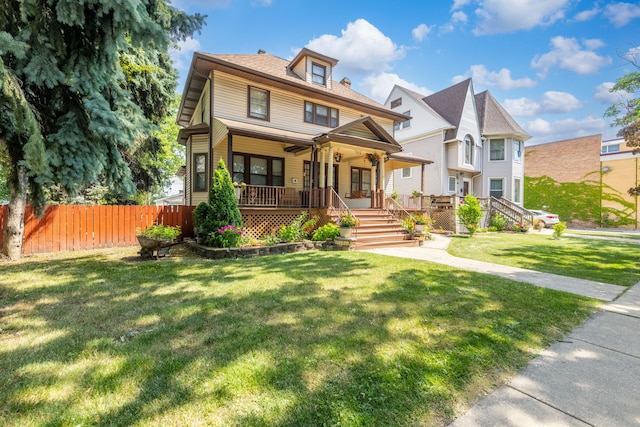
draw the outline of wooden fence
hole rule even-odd
[[[23,255],[29,254],[73,250],[78,250],[137,245],[136,230],[143,229],[154,223],[173,226],[182,226],[182,236],[193,236],[193,225],[192,218],[193,206],[122,206],[100,205],[63,205],[61,206],[48,206],[43,216],[39,218],[35,217],[31,208],[27,207],[25,211],[25,231],[23,243]],[[0,206],[0,248],[3,243],[7,210],[7,206]]]

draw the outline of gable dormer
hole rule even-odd
[[[317,53],[304,47],[289,64],[289,69],[299,77],[309,83],[316,84],[331,89],[332,85],[332,73],[333,69],[339,60]]]

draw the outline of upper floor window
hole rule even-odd
[[[468,134],[464,139],[464,163],[469,165],[473,165],[473,155],[474,151],[473,142],[470,136]]]
[[[270,95],[269,91],[255,87],[249,86],[248,91],[248,116],[254,118],[265,120],[269,120],[269,111]]]
[[[207,191],[207,163],[208,155],[205,153],[195,153],[193,156],[193,192],[200,192]]]
[[[315,83],[325,86],[326,86],[326,67],[322,65],[316,63],[312,63],[312,82]]]
[[[337,109],[313,103],[305,101],[305,107],[304,122],[312,123],[324,126],[337,127],[339,122],[339,114]]]
[[[410,167],[406,167],[401,169],[401,178],[405,179],[407,178],[411,178],[412,176],[411,169]]]
[[[514,161],[518,162],[522,162],[523,148],[523,142],[521,141],[516,140],[513,142],[514,146]]]
[[[401,123],[395,123],[394,126],[394,130],[398,130],[403,129],[410,127],[410,124],[411,120],[409,119],[405,121],[404,121]],[[411,116],[411,112],[410,111],[406,111],[402,114],[409,117]]]
[[[498,161],[505,160],[505,139],[491,139],[489,142],[489,160],[494,161]]]
[[[620,152],[620,144],[614,144],[610,145],[602,146],[602,150],[601,153],[603,154],[607,153]]]
[[[390,106],[391,110],[392,109],[396,108],[402,105],[402,97],[396,99],[391,101]]]

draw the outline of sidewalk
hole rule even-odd
[[[544,351],[510,381],[481,400],[448,427],[498,426],[640,426],[640,294],[640,282],[625,292],[625,287],[564,277],[453,257],[445,251],[450,239],[436,234],[435,239],[418,248],[391,248],[375,249],[370,252],[416,259],[422,259],[463,269],[492,274],[545,287],[597,298],[608,302],[592,318]]]

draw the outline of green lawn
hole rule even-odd
[[[565,236],[560,239],[554,239],[548,235],[530,232],[528,233],[485,233],[476,234],[471,238],[464,236],[457,236],[452,239],[448,252],[455,256],[556,274],[578,278],[625,286],[630,286],[640,281],[640,265],[638,261],[639,245],[632,242],[608,241]]]
[[[640,240],[640,233],[636,232],[623,232],[617,231],[595,230],[587,230],[567,229],[565,233],[570,234],[592,236],[605,238],[609,238],[611,237],[616,238],[620,238],[632,240]]]
[[[417,261],[358,252],[311,252],[238,261],[214,261],[175,256],[155,261],[139,261],[134,248],[33,257],[19,263],[0,263],[0,426],[88,425],[343,426],[445,425],[473,401],[503,383],[539,351],[585,320],[599,306],[597,301],[498,278]]]

